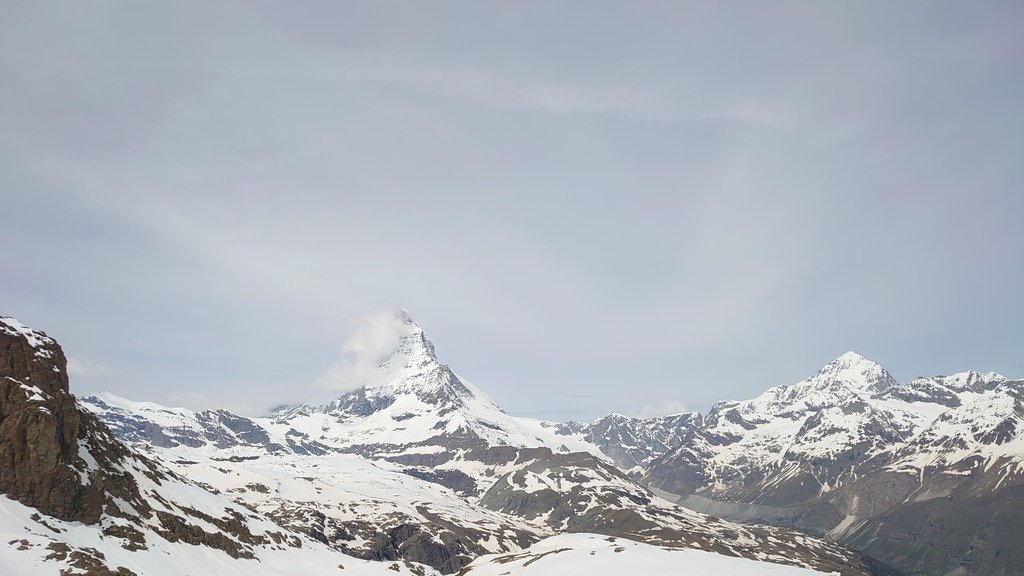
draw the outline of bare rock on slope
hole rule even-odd
[[[77,411],[74,397],[69,393],[65,356],[59,345],[43,333],[29,329],[11,318],[0,317],[0,440],[0,492],[55,518],[93,523],[99,520],[103,498],[102,482],[91,482],[85,475],[88,465],[79,455],[79,438],[90,423],[81,420],[94,418]]]

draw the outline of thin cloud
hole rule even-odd
[[[87,378],[105,374],[110,371],[107,365],[95,361],[89,358],[81,356],[68,356],[67,370],[70,377]]]
[[[341,358],[330,366],[323,374],[315,379],[312,384],[314,388],[325,390],[348,391],[379,382],[382,375],[380,364],[389,357],[394,350],[402,335],[408,331],[408,326],[402,316],[391,311],[387,311],[361,317],[354,322],[356,327],[352,335],[340,348]]]
[[[169,393],[164,396],[166,402],[172,406],[179,406],[193,410],[202,410],[211,407],[211,399],[209,395],[201,392],[186,391],[184,392],[175,392]]]
[[[743,120],[770,125],[781,125],[787,121],[788,114],[763,102],[738,98],[734,95],[721,94],[716,97],[697,92],[684,85],[663,82],[658,84],[632,84],[554,81],[508,75],[496,68],[431,64],[387,53],[350,52],[309,70],[310,76],[323,75],[325,70],[338,70],[337,81],[351,82],[356,79],[381,83],[402,84],[408,87],[493,107],[580,114],[612,114],[639,120],[673,122],[715,119]]]
[[[646,405],[635,414],[636,417],[643,418],[651,418],[679,414],[693,411],[687,404],[676,400],[666,400],[660,404],[652,405]]]

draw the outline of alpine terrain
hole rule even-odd
[[[773,388],[751,401],[717,403],[707,414],[689,413],[645,419],[612,414],[591,423],[554,423],[509,416],[484,393],[442,363],[422,328],[406,312],[399,312],[397,341],[365,385],[322,405],[284,405],[257,419],[219,410],[193,411],[101,394],[76,400],[68,391],[63,353],[53,340],[6,317],[0,324],[3,388],[0,425],[7,465],[0,475],[7,550],[0,557],[19,573],[52,572],[178,574],[210,570],[314,574],[347,570],[453,574],[666,572],[669,568],[725,574],[1016,574],[1024,563],[1017,541],[1022,538],[1021,486],[1024,482],[1023,382],[976,372],[898,382],[879,365],[852,352],[844,354],[801,383]],[[185,554],[188,563],[167,565],[165,559]]]
[[[0,479],[0,527],[5,543],[0,560],[6,574],[138,574],[245,573],[249,574],[392,573],[486,573],[497,557],[523,558],[524,571],[542,565],[565,542],[549,538],[568,533],[580,535],[569,547],[599,554],[583,542],[617,542],[635,562],[658,561],[667,553],[676,566],[719,566],[727,575],[791,565],[790,573],[870,574],[871,563],[837,545],[787,529],[742,525],[706,516],[663,500],[615,467],[594,442],[558,434],[557,427],[506,415],[483,393],[442,365],[421,328],[407,315],[401,316],[404,331],[375,383],[323,405],[284,407],[263,418],[245,418],[222,411],[195,412],[102,395],[78,400],[69,393],[64,354],[54,340],[7,317],[0,323],[0,376],[4,382],[0,418],[6,472]]]

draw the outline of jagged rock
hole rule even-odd
[[[29,329],[12,318],[0,317],[0,492],[53,517],[90,523],[98,522],[103,502],[102,478],[86,478],[87,464],[79,455],[79,440],[89,428],[95,426],[95,417],[81,414],[77,409],[75,399],[69,392],[65,356],[59,345],[43,333]]]

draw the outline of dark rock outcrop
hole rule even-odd
[[[93,523],[99,519],[103,502],[103,479],[96,475],[88,477],[88,465],[79,454],[79,441],[96,422],[94,417],[78,412],[74,396],[69,393],[65,356],[59,345],[44,334],[27,328],[11,318],[0,317],[0,492],[26,505],[58,518]]]
[[[254,550],[261,547],[301,547],[301,541],[294,535],[271,530],[254,533],[249,522],[252,518],[240,507],[211,508],[179,501],[180,493],[201,493],[202,487],[177,475],[122,443],[94,414],[81,408],[69,389],[66,358],[60,346],[45,334],[28,328],[14,319],[0,316],[0,493],[40,512],[30,518],[38,525],[60,535],[42,516],[97,525],[96,531],[128,551],[147,551],[156,538],[221,550],[233,558],[256,558]],[[54,540],[47,561],[61,562],[86,574],[123,576],[135,573],[123,567],[109,568],[103,553]],[[238,434],[252,433],[243,420],[223,419],[222,423]]]

